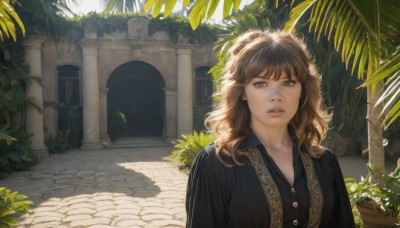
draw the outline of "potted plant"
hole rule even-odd
[[[381,184],[372,182],[371,172],[374,172],[373,168],[371,164],[367,164],[368,172],[366,178],[362,178],[358,183],[354,178],[346,178],[345,180],[351,203],[353,207],[357,207],[362,222],[365,228],[376,228],[395,227],[400,225],[400,158],[397,162],[397,166],[394,171],[388,174],[384,175],[383,181]]]

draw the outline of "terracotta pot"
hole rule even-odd
[[[371,205],[363,203],[359,203],[361,204],[357,204],[357,208],[360,214],[361,219],[365,228],[395,228],[396,226],[395,224],[398,222],[397,219],[391,216],[385,216],[377,212]]]

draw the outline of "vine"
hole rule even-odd
[[[137,17],[145,18],[149,20],[149,35],[153,35],[156,31],[166,31],[172,42],[177,43],[179,33],[188,38],[188,42],[192,44],[211,44],[217,40],[217,35],[221,30],[219,25],[207,24],[203,24],[193,31],[187,18],[177,15],[170,16],[164,19],[156,18],[150,18],[143,13],[125,13],[109,14],[92,12],[86,15],[70,18],[61,16],[55,20],[53,20],[49,26],[42,26],[42,23],[32,21],[26,25],[28,34],[32,35],[47,34],[51,37],[58,39],[62,37],[67,38],[71,38],[71,32],[79,33],[81,37],[85,27],[88,23],[92,23],[97,29],[98,34],[100,37],[107,33],[118,32],[122,32],[127,30],[127,22],[131,19]]]

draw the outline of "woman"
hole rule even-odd
[[[320,78],[310,60],[309,54],[303,41],[291,34],[280,31],[266,31],[252,30],[240,36],[230,51],[221,88],[222,101],[206,119],[206,127],[219,134],[216,141],[202,150],[194,161],[189,178],[186,202],[187,218],[187,226],[192,228],[233,227],[243,228],[252,227],[355,227],[348,196],[339,164],[334,154],[321,146],[331,117],[321,106]]]

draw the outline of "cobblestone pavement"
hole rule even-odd
[[[52,155],[41,162],[29,171],[19,172],[13,174],[5,180],[0,180],[0,185],[28,196],[35,203],[31,207],[33,214],[21,216],[19,228],[31,227],[36,228],[67,228],[74,227],[78,228],[137,227],[184,227],[186,217],[184,202],[187,179],[187,175],[179,171],[174,163],[164,160],[163,157],[168,156],[172,150],[172,146],[160,146],[154,147],[106,149],[95,151],[86,151],[74,150],[61,154]],[[365,164],[367,160],[360,157],[339,157],[339,162],[345,177],[353,177],[357,179],[361,176],[366,174]]]
[[[5,180],[0,180],[0,185],[28,196],[35,203],[31,207],[34,214],[21,216],[19,227],[46,228],[83,227],[97,228],[116,227],[184,227],[186,216],[184,205],[184,200],[187,180],[187,176],[179,171],[174,163],[161,159],[170,154],[172,147],[164,146],[165,147],[107,149],[96,151],[69,151],[63,154],[55,154],[44,160],[29,171],[15,173]]]

